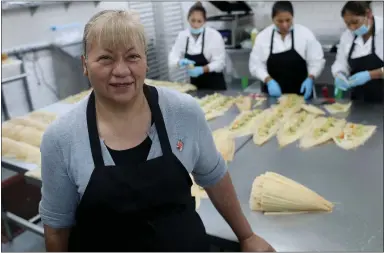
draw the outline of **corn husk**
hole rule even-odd
[[[309,113],[311,113],[317,115],[325,115],[325,112],[319,108],[313,105],[306,104],[302,104],[301,107],[304,110]]]
[[[66,98],[61,101],[63,103],[70,104],[74,104],[80,101],[84,98],[91,93],[92,89],[87,89],[89,90],[86,90],[74,95],[72,95]]]
[[[216,130],[212,133],[216,147],[226,162],[231,161],[233,160],[235,151],[235,143],[234,139],[227,128],[221,128]]]
[[[300,148],[306,149],[318,145],[322,144],[327,142],[340,133],[347,122],[343,119],[338,119],[331,117],[317,117],[312,123],[309,130],[304,134],[300,140]]]
[[[281,213],[288,213],[286,214],[309,212],[331,212],[333,209],[333,204],[322,197],[315,192],[304,186],[288,178],[273,172],[267,172],[259,176],[254,180],[249,203],[251,210],[265,212],[266,214]]]
[[[345,113],[348,112],[352,104],[352,102],[350,102],[345,104],[339,103],[334,103],[330,105],[325,105],[324,108],[331,114]]]
[[[336,145],[343,149],[348,150],[355,149],[360,146],[364,145],[364,144],[375,132],[377,128],[377,126],[371,125],[367,125],[357,124],[349,122],[345,126],[338,135],[333,137],[333,141],[334,141]]]
[[[44,132],[32,127],[22,125],[18,125],[14,124],[11,122],[5,122],[2,127],[2,137],[6,137],[13,140],[23,142],[39,148],[41,143],[42,137]]]
[[[45,131],[48,125],[48,124],[43,123],[36,120],[32,118],[28,117],[18,117],[10,120],[8,121],[15,125],[20,125],[34,128],[40,131]]]
[[[256,123],[257,122],[262,119],[262,111],[258,109],[253,109],[255,110],[245,111],[241,112],[230,124],[228,129],[233,137],[239,137],[252,134],[252,131]]]
[[[44,124],[50,124],[57,118],[57,114],[50,112],[34,111],[36,112],[32,112],[27,115],[30,119],[33,119]]]
[[[26,143],[13,140],[6,137],[2,137],[2,157],[9,158],[29,163],[35,164],[39,166],[41,165],[41,157],[39,148],[33,146]]]
[[[236,105],[240,112],[247,111],[251,110],[252,104],[252,98],[248,96],[238,96],[236,100]]]
[[[304,111],[293,114],[281,127],[280,127],[277,133],[277,139],[280,147],[283,147],[292,143],[299,139],[308,131],[309,131],[311,125],[316,116],[313,114],[308,113]]]

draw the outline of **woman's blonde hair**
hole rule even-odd
[[[83,38],[83,53],[86,58],[87,56],[87,52],[93,43],[98,43],[101,47],[111,49],[111,50],[123,47],[128,48],[133,46],[138,50],[144,50],[146,53],[147,43],[144,28],[140,21],[138,13],[130,10],[103,10],[94,15],[85,26]]]

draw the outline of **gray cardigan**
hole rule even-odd
[[[75,212],[85,190],[94,167],[89,141],[86,118],[86,109],[88,98],[84,98],[74,109],[57,119],[49,126],[44,134],[41,145],[42,170],[42,199],[39,206],[39,210],[43,223],[54,228],[64,228],[73,226],[75,222]],[[217,150],[213,140],[211,131],[201,108],[193,97],[167,88],[157,88],[159,95],[159,102],[172,148],[174,153],[189,173],[193,173],[196,183],[203,187],[214,185],[223,177],[227,170],[224,160]],[[153,142],[148,156],[148,160],[161,156],[162,152],[154,124],[149,131],[149,136]],[[100,139],[103,157],[106,165],[114,165],[113,160],[102,139]],[[180,139],[184,145],[180,152],[177,148],[177,143]]]

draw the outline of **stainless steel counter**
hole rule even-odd
[[[383,246],[383,106],[370,106],[355,103],[352,107],[348,120],[356,123],[373,124],[378,126],[376,133],[365,145],[354,151],[345,151],[331,143],[304,151],[300,150],[295,143],[279,150],[275,137],[261,147],[254,145],[250,136],[236,139],[236,154],[233,162],[229,163],[229,170],[244,213],[251,224],[254,231],[271,243],[277,251],[381,251]],[[253,212],[249,209],[249,199],[251,187],[254,178],[266,171],[273,171],[293,179],[305,185],[336,204],[332,214],[309,214],[278,216],[265,216],[261,213]],[[226,248],[234,246],[228,241],[236,241],[236,237],[230,228],[211,203],[209,199],[203,199],[198,211],[206,227],[207,233],[211,235],[218,245]],[[225,115],[208,122],[212,130],[228,125],[238,114],[237,108],[233,107]],[[65,113],[71,106],[58,103],[43,109],[47,111]],[[239,91],[224,91],[225,95],[237,95]],[[263,106],[269,106],[275,103],[276,99],[271,99]],[[27,179],[29,183],[40,184],[37,180]],[[203,96],[207,92],[198,92],[192,95]]]
[[[350,115],[347,119],[355,123],[374,124],[378,126],[377,132],[365,145],[354,151],[345,151],[331,143],[304,151],[300,150],[294,143],[282,149],[278,149],[276,137],[261,147],[254,145],[251,139],[244,147],[237,152],[234,161],[229,164],[229,170],[243,210],[254,231],[271,243],[277,251],[383,251],[383,110],[382,106],[353,105]],[[299,215],[267,216],[250,210],[248,202],[252,183],[255,177],[267,171],[276,172],[300,182],[336,204],[332,214],[303,214]],[[209,234],[216,237],[236,241],[236,237],[230,228],[217,212],[209,200],[202,200],[199,212]]]

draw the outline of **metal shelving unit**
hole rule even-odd
[[[7,120],[11,118],[11,116],[8,110],[3,89],[3,85],[8,85],[14,82],[19,80],[23,80],[23,86],[25,93],[29,111],[33,111],[34,109],[30,92],[27,79],[28,75],[25,71],[24,61],[21,65],[21,70],[22,74],[2,79],[1,82],[1,105],[3,112],[4,117],[3,115],[4,120]]]
[[[156,48],[159,61],[160,69],[160,79],[173,81],[186,82],[189,78],[184,70],[178,70],[170,71],[168,67],[168,55],[180,31],[184,30],[183,13],[181,3],[171,2],[155,2],[153,7],[155,10],[156,16]]]

